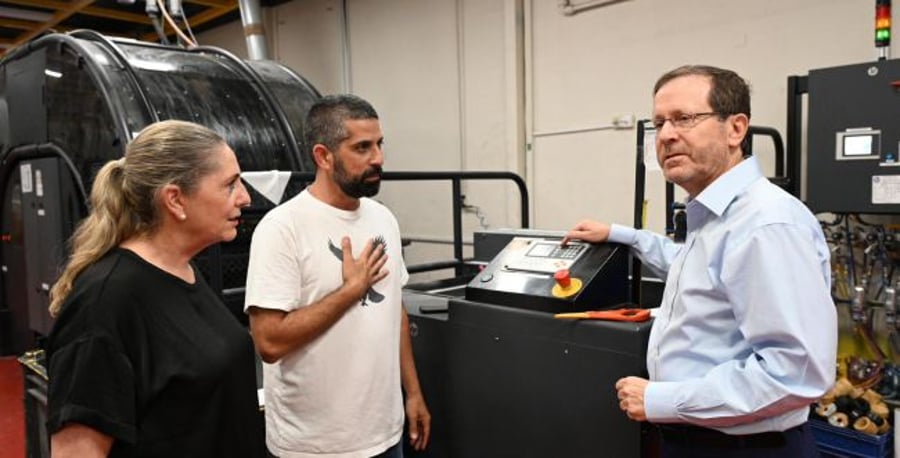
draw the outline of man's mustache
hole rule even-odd
[[[383,174],[383,168],[379,166],[373,166],[368,169],[362,174],[361,179],[365,180],[374,177],[381,179]]]

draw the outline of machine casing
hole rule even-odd
[[[535,266],[520,258],[536,243],[558,245],[563,233],[525,230],[497,230],[475,233],[475,259],[486,267],[458,291],[440,288],[440,293],[408,289],[403,291],[420,383],[432,416],[432,442],[424,453],[406,449],[408,457],[537,457],[576,458],[591,456],[644,457],[655,435],[638,423],[629,421],[619,409],[614,386],[617,379],[630,375],[646,376],[646,348],[652,322],[618,322],[556,319],[551,311],[635,306],[627,303],[627,249],[616,244],[589,244],[569,269],[584,282],[583,293],[564,300],[552,296],[553,274],[507,268]],[[484,275],[500,276],[502,281],[480,281]],[[552,250],[540,249],[543,256]]]
[[[866,213],[900,213],[900,104],[900,61],[896,59],[813,70],[808,75],[808,158],[806,200],[813,212]]]

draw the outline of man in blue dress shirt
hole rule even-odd
[[[836,363],[837,319],[830,292],[831,285],[829,251],[818,221],[803,203],[769,182],[762,174],[756,158],[744,156],[741,145],[749,127],[750,101],[748,84],[734,72],[707,66],[684,66],[661,76],[654,89],[653,123],[657,131],[656,154],[665,177],[688,192],[686,240],[682,245],[648,231],[588,220],[576,224],[562,240],[612,241],[628,245],[644,264],[666,278],[665,292],[651,331],[647,353],[648,379],[627,376],[615,383],[621,410],[633,421],[649,421],[659,426],[663,457],[818,457],[813,437],[806,424],[809,406],[834,384]]]

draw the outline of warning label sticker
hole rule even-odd
[[[900,175],[877,175],[872,177],[872,204],[896,204],[900,203]]]

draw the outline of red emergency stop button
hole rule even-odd
[[[554,274],[554,278],[559,286],[562,288],[567,288],[571,285],[571,280],[570,273],[568,269],[561,269]]]

